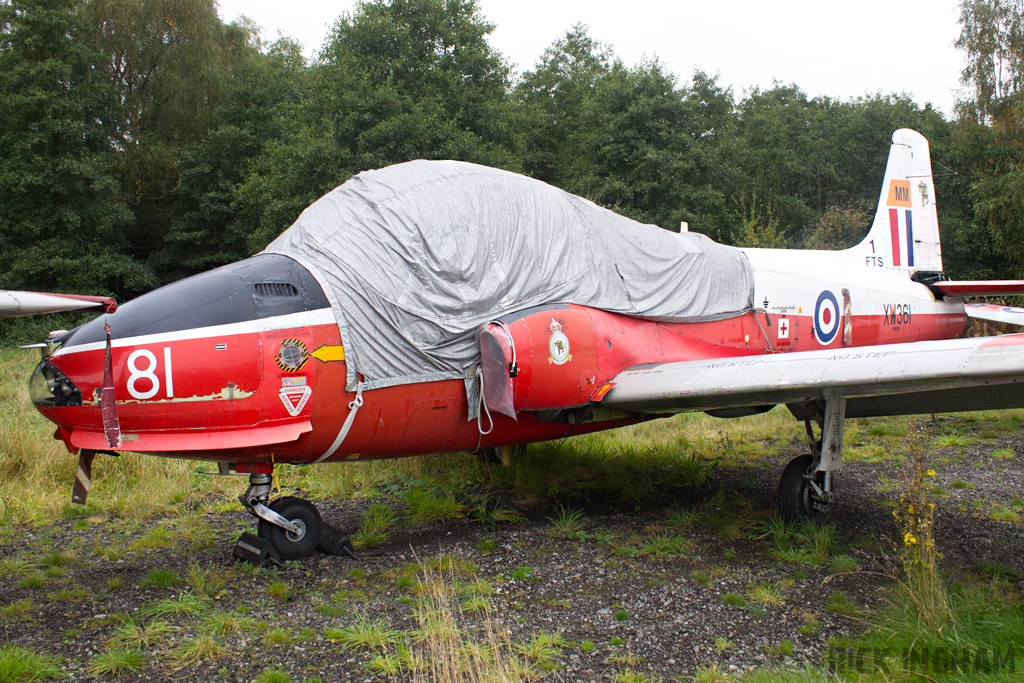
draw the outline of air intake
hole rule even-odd
[[[253,284],[255,292],[258,296],[269,297],[297,297],[299,293],[296,287],[289,283],[281,282],[262,282]]]

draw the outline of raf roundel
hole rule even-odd
[[[815,305],[813,322],[815,335],[820,345],[829,345],[835,338],[840,328],[840,319],[841,315],[837,298],[832,292],[826,290],[821,292]]]

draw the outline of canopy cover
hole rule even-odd
[[[290,256],[312,272],[330,300],[346,352],[349,391],[355,389],[357,372],[363,375],[366,389],[416,382],[471,377],[480,358],[477,335],[482,326],[503,315],[546,303],[574,303],[617,313],[665,321],[708,321],[736,316],[752,309],[753,275],[745,255],[736,248],[719,245],[701,234],[672,232],[636,222],[542,182],[519,174],[463,162],[418,160],[358,174],[308,207],[265,251]]]

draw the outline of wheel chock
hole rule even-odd
[[[322,528],[321,537],[317,547],[319,551],[327,555],[338,556],[346,555],[356,557],[356,554],[348,536],[338,528],[324,522]]]
[[[232,554],[237,561],[244,561],[260,567],[282,566],[283,564],[277,551],[268,540],[244,531],[233,549]]]

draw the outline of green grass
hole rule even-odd
[[[270,583],[265,590],[267,595],[279,603],[285,603],[291,601],[295,594],[294,589],[285,581],[278,580]]]
[[[176,586],[181,584],[182,580],[175,570],[161,568],[152,570],[146,575],[140,583],[140,587],[153,587],[164,588]]]
[[[908,666],[924,674],[943,673],[934,669],[935,661],[945,661],[953,677],[964,676],[963,680],[1016,681],[1019,675],[1008,670],[1008,654],[1020,657],[1020,645],[1024,640],[1024,605],[996,588],[971,585],[954,585],[948,592],[949,611],[942,623],[932,624],[918,612],[916,601],[901,587],[893,588],[885,605],[870,618],[870,629],[847,643],[853,651],[876,651],[885,656],[885,664],[891,668]],[[1003,665],[985,675],[977,666],[980,656],[991,666],[994,655]],[[837,653],[839,666],[851,664],[843,649]]]
[[[216,636],[221,636],[239,632],[247,625],[248,621],[233,612],[217,611],[207,616],[203,621],[201,628],[203,632]]]
[[[697,544],[691,539],[680,536],[670,536],[666,534],[656,534],[637,548],[637,554],[642,556],[647,555],[658,557],[674,557],[687,556],[693,553]]]
[[[15,618],[24,616],[30,614],[36,607],[36,603],[30,598],[24,598],[0,607],[0,617],[7,618]]]
[[[89,672],[96,676],[103,676],[112,675],[117,676],[128,673],[135,673],[141,671],[147,662],[146,658],[140,650],[131,648],[117,648],[102,653],[93,658],[89,666]]]
[[[180,616],[189,618],[199,616],[208,610],[208,605],[202,598],[190,592],[183,591],[173,598],[168,598],[142,607],[141,612],[145,617],[165,617]]]
[[[760,538],[771,539],[774,545],[772,554],[781,562],[817,565],[824,563],[829,559],[834,544],[835,528],[830,525],[805,522],[789,522],[776,515],[774,515],[761,524]]]
[[[227,583],[220,570],[212,566],[203,567],[193,562],[189,567],[184,580],[196,595],[212,598],[220,595],[225,590]]]
[[[263,645],[272,647],[292,644],[294,640],[292,634],[288,630],[281,628],[272,628],[264,633],[262,639]]]
[[[213,661],[229,654],[229,650],[222,644],[210,635],[201,635],[184,642],[170,651],[170,660],[173,665],[181,668],[195,665],[204,660]]]
[[[279,668],[274,668],[272,669],[266,669],[260,673],[255,680],[258,683],[292,683],[293,680],[287,672]]]
[[[415,523],[426,524],[441,522],[448,522],[465,516],[466,507],[456,501],[453,493],[449,491],[431,490],[425,488],[417,487],[411,489],[406,493],[405,498],[410,519]]]
[[[37,681],[60,678],[62,674],[60,665],[61,660],[57,657],[40,654],[34,650],[16,645],[0,645],[0,683],[33,683]]]
[[[571,509],[560,506],[555,516],[547,518],[551,523],[551,530],[548,534],[556,538],[575,538],[583,533],[583,525],[585,521],[584,513],[580,510]]]
[[[374,503],[367,510],[362,520],[359,528],[352,537],[353,546],[358,549],[370,549],[379,547],[387,540],[397,520],[396,512],[388,505],[383,503]]]
[[[785,596],[782,590],[777,586],[765,584],[759,584],[752,589],[747,596],[751,602],[757,603],[765,607],[781,607],[785,602]]]
[[[527,640],[514,645],[514,650],[521,655],[530,663],[543,671],[553,671],[557,664],[557,660],[563,649],[567,647],[567,643],[560,633],[535,633]]]
[[[825,608],[832,612],[857,619],[863,618],[863,612],[859,606],[848,596],[842,592],[833,592],[829,597]]]
[[[374,651],[381,650],[387,645],[395,642],[397,635],[388,625],[386,620],[382,618],[371,618],[363,614],[356,614],[354,622],[344,627],[329,629],[324,635],[329,639],[338,642],[348,649],[364,649]]]
[[[124,620],[117,628],[113,637],[107,643],[113,648],[141,650],[161,645],[166,641],[168,636],[178,630],[165,620],[151,620],[147,622],[141,622],[129,617]]]
[[[741,595],[734,593],[725,593],[722,598],[722,602],[727,605],[737,607],[742,607],[746,605],[748,601]]]

